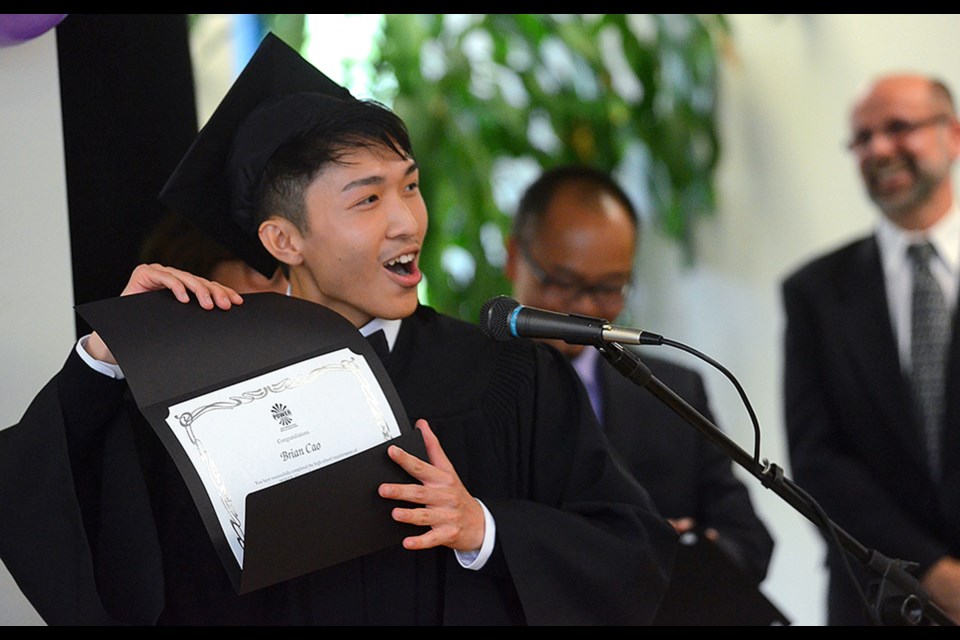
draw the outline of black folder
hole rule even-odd
[[[167,290],[101,300],[76,307],[78,313],[107,343],[121,367],[140,410],[157,433],[182,474],[236,591],[242,594],[376,551],[423,531],[420,527],[394,522],[389,513],[397,503],[380,498],[376,490],[382,482],[413,482],[410,476],[386,456],[386,450],[392,443],[426,460],[423,438],[410,424],[389,377],[369,343],[344,317],[321,305],[275,293],[245,294],[243,303],[227,311],[202,309],[196,302],[181,303]],[[379,383],[402,435],[318,469],[250,493],[246,497],[242,568],[232,550],[199,474],[166,421],[172,405],[319,355],[345,348],[363,357]]]
[[[671,581],[653,624],[659,626],[785,626],[791,623],[720,546],[699,533],[689,532],[681,536]]]

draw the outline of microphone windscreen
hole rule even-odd
[[[505,341],[514,338],[509,327],[509,318],[516,308],[520,306],[518,302],[510,297],[501,295],[488,299],[481,307],[479,322],[481,328],[486,335],[500,341]]]

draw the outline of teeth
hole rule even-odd
[[[392,266],[398,264],[406,264],[412,262],[414,259],[415,255],[411,253],[402,255],[386,263],[386,266]]]
[[[873,173],[879,177],[894,175],[900,172],[908,169],[908,165],[902,162],[887,162],[883,163],[877,163],[872,167]]]

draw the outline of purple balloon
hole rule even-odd
[[[8,46],[17,44],[39,36],[56,26],[65,18],[67,14],[0,14],[0,46]]]

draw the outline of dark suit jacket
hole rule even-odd
[[[865,546],[891,558],[918,563],[920,573],[945,554],[960,555],[960,356],[956,321],[949,361],[947,403],[943,440],[943,477],[938,485],[931,481],[925,459],[922,432],[901,367],[888,309],[878,246],[874,237],[869,235],[814,260],[786,278],[781,288],[786,312],[784,398],[790,458],[796,483],[815,498],[834,522]],[[842,562],[842,554],[832,547],[829,554],[830,580],[828,613],[830,624],[867,624],[864,608]],[[862,570],[852,557],[850,562],[864,584],[875,580],[876,574]]]
[[[598,363],[604,410],[604,429],[614,448],[634,475],[649,492],[662,515],[672,518],[693,517],[700,526],[716,528],[721,535],[724,549],[743,567],[754,582],[759,583],[765,576],[772,555],[773,541],[767,529],[755,512],[746,486],[734,475],[730,458],[714,443],[647,390],[640,389],[601,357]],[[715,425],[702,378],[696,371],[661,359],[649,357],[644,352],[642,359],[653,375]]]

